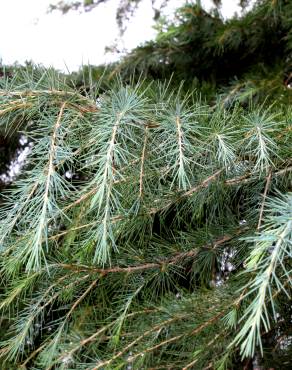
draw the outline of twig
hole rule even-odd
[[[259,219],[257,227],[258,232],[259,231],[261,227],[263,215],[265,203],[268,190],[270,185],[272,174],[271,170],[268,175],[264,191],[263,196],[263,200],[261,206],[260,212]]]
[[[180,200],[188,197],[192,195],[196,192],[208,186],[210,182],[217,178],[223,170],[221,169],[216,172],[210,176],[201,183],[191,188],[187,191],[180,195],[180,197],[171,200],[161,207],[150,208],[147,214],[152,215],[165,210],[171,206],[171,205]],[[250,174],[223,181],[225,185],[229,186],[247,183],[253,180]],[[95,221],[75,228],[65,230],[62,232],[52,236],[48,239],[57,239],[62,236],[74,230],[78,230],[92,226],[97,223]],[[96,187],[87,193],[83,195],[77,200],[63,209],[64,211],[78,204],[89,197],[91,195],[95,193]],[[273,173],[273,177],[277,177],[285,174],[292,171],[292,165],[286,168]],[[111,222],[116,222],[126,218],[130,216],[118,215],[113,217],[112,218]],[[266,179],[269,177],[267,175]]]
[[[30,354],[30,355],[20,366],[20,368],[26,369],[26,365],[43,349],[47,344],[46,342],[44,343],[34,351]]]
[[[208,184],[220,175],[223,170],[221,169],[216,172],[210,176],[198,185],[192,188],[180,195],[180,197],[170,201],[166,204],[161,207],[151,208],[148,212],[149,216],[159,212],[163,211],[179,200],[190,196],[197,191],[208,186]],[[69,229],[57,234],[50,237],[49,239],[57,239],[62,236],[72,231],[81,229],[89,227],[94,225],[97,222],[95,221],[84,225],[80,225],[79,227]],[[87,193],[72,204],[77,205],[78,204],[96,191],[96,187]],[[110,221],[113,223],[126,218],[130,216],[117,215],[117,216],[112,217]],[[72,205],[68,205],[66,209],[71,208]]]
[[[146,156],[146,152],[148,136],[148,128],[146,125],[145,130],[145,134],[143,147],[141,159],[140,175],[139,184],[140,182],[139,189],[139,195],[140,199],[142,197],[143,189],[143,185],[144,169],[144,165]]]
[[[99,335],[103,333],[111,327],[115,325],[116,321],[114,321],[104,326],[90,336],[82,340],[74,347],[69,351],[59,357],[56,361],[57,363],[61,360],[66,356],[71,356],[82,347],[89,343],[93,342]],[[145,310],[133,312],[129,314],[126,315],[126,318],[129,318],[135,316],[139,314],[144,314],[157,312],[157,309],[145,309]],[[50,370],[54,365],[50,366],[45,370]]]
[[[98,279],[97,279],[95,280],[94,280],[81,296],[76,300],[67,314],[66,313],[65,320],[67,320],[72,313],[79,304],[86,296],[96,285],[98,281]]]
[[[0,110],[0,116],[1,116],[8,113],[9,112],[23,108],[28,108],[32,106],[32,103],[22,102],[23,103],[19,103],[19,105],[14,104],[11,106],[7,108]]]
[[[50,147],[49,159],[47,169],[45,189],[43,197],[43,203],[40,217],[40,221],[37,227],[36,234],[36,240],[32,242],[36,245],[36,248],[41,250],[43,235],[43,231],[46,226],[46,218],[48,209],[49,201],[49,194],[51,183],[51,179],[55,171],[54,162],[56,150],[57,133],[59,128],[61,124],[61,120],[65,109],[66,103],[63,103],[57,118],[57,120],[54,126],[53,131]],[[33,261],[34,258],[37,258],[31,254],[32,256],[29,257],[29,261],[31,264],[30,260],[38,265],[39,261],[38,260]]]
[[[0,96],[14,97],[17,96],[21,98],[23,97],[34,96],[38,96],[44,94],[49,95],[70,96],[77,97],[82,100],[89,101],[90,101],[88,98],[82,95],[77,93],[74,91],[66,91],[53,89],[51,90],[28,90],[18,91],[0,90]]]
[[[127,359],[127,362],[131,362],[135,360],[136,358],[153,351],[167,344],[169,344],[178,340],[185,336],[191,335],[195,335],[202,331],[205,328],[221,317],[222,317],[225,312],[225,310],[223,310],[216,315],[214,316],[192,331],[190,332],[185,332],[174,337],[172,337],[161,342],[156,345],[146,349],[132,356]],[[93,370],[94,370],[98,368],[94,368]]]
[[[87,272],[98,273],[105,276],[111,273],[134,273],[138,271],[142,271],[152,269],[160,269],[166,265],[172,265],[183,259],[195,257],[198,252],[198,247],[189,251],[180,253],[167,259],[154,263],[148,263],[136,266],[122,267],[117,266],[105,269],[99,268],[92,268],[85,266],[81,265],[59,264],[57,265],[66,269],[73,270],[81,272]],[[247,228],[238,229],[234,235],[226,235],[219,239],[213,243],[206,244],[204,248],[212,246],[214,249],[227,242],[231,240],[240,234],[247,230]]]
[[[207,343],[204,349],[205,351],[206,349],[206,348],[211,346],[225,331],[224,329],[223,331],[216,335],[212,340]],[[191,368],[197,363],[198,359],[199,358],[195,358],[194,360],[185,366],[182,370],[187,370]]]
[[[184,318],[182,317],[173,317],[173,318],[166,320],[150,329],[137,338],[129,344],[122,350],[120,351],[108,360],[100,362],[98,365],[91,369],[93,370],[97,370],[105,366],[109,365],[115,360],[120,357],[125,353],[137,343],[145,337],[154,332],[165,326],[170,324],[178,320]]]

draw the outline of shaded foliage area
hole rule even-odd
[[[177,15],[174,21],[160,20],[157,27],[159,31],[157,39],[135,49],[120,62],[107,66],[85,68],[79,73],[73,73],[73,80],[77,82],[77,86],[90,86],[90,81],[105,77],[104,81],[110,80],[120,73],[126,82],[135,77],[136,81],[142,76],[147,79],[171,80],[173,88],[184,79],[184,89],[196,89],[210,102],[216,100],[217,94],[223,95],[229,105],[235,99],[247,104],[251,98],[259,103],[267,99],[270,104],[274,99],[286,105],[291,104],[292,60],[291,52],[292,48],[291,20],[292,8],[291,2],[284,0],[272,1],[258,1],[256,7],[240,17],[227,20],[223,20],[218,12],[208,13],[199,5],[187,5],[177,11]]]
[[[10,136],[2,127],[0,130],[0,175],[2,175],[0,178],[0,189],[5,185],[4,176],[6,171],[7,173],[8,168],[12,161],[14,159],[18,149],[20,148],[19,137],[18,133],[12,133]],[[0,79],[5,87],[6,82],[10,81],[13,77],[13,71],[12,73],[13,68],[9,67],[8,68],[2,67],[0,70]]]
[[[282,0],[280,1],[261,1],[250,11],[241,17],[223,21],[217,12],[209,14],[199,5],[187,5],[179,10],[173,23],[162,23],[161,30],[156,41],[149,42],[133,51],[119,67],[128,69],[132,72],[149,74],[153,78],[169,78],[174,72],[178,78],[188,81],[195,79],[214,81],[218,84],[226,84],[234,77],[240,78],[251,69],[263,64],[268,69],[280,63],[283,68],[283,75],[291,69],[292,34],[291,23],[292,5],[290,1]]]

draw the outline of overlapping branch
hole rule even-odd
[[[134,266],[122,267],[117,266],[108,268],[102,268],[90,267],[82,265],[61,264],[55,265],[65,269],[81,272],[85,272],[98,273],[103,277],[113,273],[122,273],[129,274],[138,272],[142,272],[148,270],[165,268],[171,265],[175,265],[182,261],[182,262],[190,258],[194,258],[197,254],[200,248],[196,247],[197,248],[184,252],[178,253],[170,257],[154,263],[147,263],[139,265]],[[237,237],[248,230],[247,226],[239,229],[232,235],[226,235],[209,244],[204,245],[202,248],[210,248],[215,249],[223,244],[228,242]]]

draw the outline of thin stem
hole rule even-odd
[[[0,110],[0,116],[4,115],[10,112],[20,109],[29,108],[33,106],[33,104],[32,103],[24,102],[19,102],[19,104],[17,105],[15,104],[7,108]]]
[[[170,324],[178,320],[180,320],[184,318],[182,317],[176,317],[166,320],[150,329],[137,338],[129,344],[122,350],[120,351],[108,360],[101,362],[91,370],[97,370],[105,366],[109,365],[115,360],[120,357],[124,354],[128,352],[128,350],[138,343],[144,338],[150,334],[158,330],[159,330],[165,326]]]
[[[145,132],[143,148],[142,153],[141,160],[140,173],[139,184],[140,182],[139,191],[139,198],[142,198],[143,188],[144,167],[144,166],[146,155],[147,144],[148,138],[148,128],[146,125],[145,130]]]
[[[182,334],[172,337],[161,342],[156,345],[151,347],[132,356],[127,359],[127,362],[131,362],[135,360],[137,358],[150,352],[152,352],[159,348],[163,346],[174,342],[184,337],[185,336],[198,334],[200,332],[205,328],[210,325],[224,315],[224,314],[226,310],[224,310],[219,313],[210,319],[205,322],[201,325],[192,331],[190,332],[185,332]]]
[[[187,252],[183,252],[175,255],[167,259],[162,260],[156,263],[148,263],[140,265],[135,266],[123,267],[118,266],[105,269],[99,268],[92,268],[80,265],[59,264],[60,267],[71,270],[75,270],[80,272],[85,271],[83,272],[99,273],[103,276],[113,273],[124,273],[128,274],[153,269],[160,269],[166,265],[173,265],[182,260],[187,258],[191,258],[196,256],[198,252],[198,247]],[[242,233],[248,229],[243,227],[242,229],[238,229],[234,235],[226,235],[219,239],[213,243],[206,244],[204,247],[210,247],[210,246],[214,249],[227,242],[231,240]]]
[[[224,333],[225,333],[225,330],[223,330],[223,331],[216,335],[212,340],[207,343],[204,349],[205,350],[209,347]],[[198,359],[199,358],[195,358],[194,360],[185,366],[182,370],[187,370],[191,368],[197,363]]]
[[[176,198],[168,202],[163,207],[150,208],[148,214],[154,214],[162,211],[170,207],[171,205],[184,198],[192,195],[196,192],[206,187],[224,171],[221,169],[216,172],[198,185],[191,188],[180,196],[179,198]],[[248,183],[254,179],[251,174],[247,174],[239,177],[237,177],[224,181],[224,184],[228,186],[238,185]],[[68,233],[74,230],[78,230],[92,226],[97,222],[95,221],[90,223],[74,228],[66,230],[50,237],[50,239],[55,239]],[[68,209],[78,204],[96,192],[96,187],[87,193],[82,196],[77,200],[73,203],[64,208],[64,210]],[[276,177],[284,175],[289,172],[292,172],[292,166],[288,167],[273,173],[273,177]],[[116,222],[123,219],[128,216],[118,216],[120,215],[112,217],[112,222]],[[268,176],[264,178],[268,179]]]
[[[177,199],[171,200],[161,207],[153,208],[149,209],[149,214],[155,214],[157,213],[165,210],[178,201],[187,197],[189,197],[199,190],[205,188],[223,172],[223,169],[220,169],[200,183],[200,184],[195,186],[191,188],[187,191],[180,195]]]
[[[49,195],[51,183],[51,180],[55,170],[54,166],[54,162],[56,151],[57,132],[61,124],[61,120],[65,109],[66,103],[63,103],[57,118],[57,120],[53,129],[53,133],[51,141],[48,165],[46,170],[47,170],[46,178],[45,189],[43,197],[43,204],[41,213],[40,217],[40,221],[36,233],[36,239],[34,240],[34,244],[37,249],[37,254],[41,247],[43,239],[43,231],[46,226],[47,222],[47,215],[49,200]],[[39,259],[38,261],[39,256],[34,252],[29,258],[29,262],[27,268],[29,270],[37,266],[39,267]],[[46,241],[46,235],[45,238]]]
[[[268,175],[264,191],[263,196],[263,200],[261,206],[259,219],[257,229],[259,231],[261,227],[263,216],[265,203],[268,190],[270,185],[272,174],[271,170]]]
[[[94,342],[98,336],[106,331],[113,326],[114,326],[117,320],[114,321],[106,325],[101,328],[96,332],[90,336],[80,341],[78,345],[77,345],[69,351],[68,351],[63,355],[58,358],[57,361],[58,362],[64,358],[66,356],[71,356],[82,347],[88,344],[89,343]],[[126,315],[125,318],[130,318],[137,315],[157,312],[157,310],[153,309],[149,309],[147,310],[137,311]],[[53,363],[52,365],[46,368],[46,370],[51,370],[51,369],[54,365]]]

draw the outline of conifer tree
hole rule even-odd
[[[26,135],[31,149],[21,174],[1,195],[0,211],[1,295],[1,322],[0,365],[4,369],[249,369],[258,360],[264,366],[287,369],[291,366],[291,300],[292,192],[292,111],[285,103],[291,99],[291,91],[282,83],[286,96],[271,103],[272,96],[262,99],[262,93],[244,95],[244,89],[217,94],[206,102],[199,90],[187,89],[193,83],[177,83],[180,74],[165,82],[160,74],[158,81],[149,82],[151,74],[144,79],[129,78],[121,67],[122,77],[106,78],[105,82],[89,78],[86,88],[81,91],[73,87],[68,78],[52,70],[33,68],[18,71],[13,77],[0,79],[0,127],[7,137],[16,134]],[[269,4],[263,0],[258,7]]]

